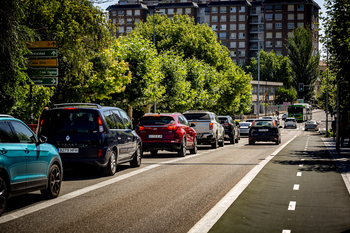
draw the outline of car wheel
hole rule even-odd
[[[156,156],[158,152],[157,150],[151,150],[150,152],[152,156]]]
[[[211,144],[211,147],[214,149],[218,148],[218,140],[219,139],[215,138],[215,142]]]
[[[49,198],[55,198],[59,195],[61,187],[62,179],[61,171],[58,165],[57,164],[53,164],[50,168],[49,172],[48,181],[48,185],[47,189],[41,191],[42,194]]]
[[[239,137],[237,136],[236,140],[235,138],[235,143],[238,143],[239,141]]]
[[[231,145],[232,144],[235,144],[236,140],[235,142],[234,134],[230,140]]]
[[[141,146],[138,144],[135,152],[133,156],[133,158],[131,162],[130,161],[130,166],[133,167],[139,167],[141,166],[141,162],[142,156]]]
[[[7,186],[4,180],[0,177],[0,217],[1,215],[4,211],[6,207],[8,198],[7,187]]]
[[[224,134],[222,137],[222,141],[219,142],[219,146],[222,147],[224,147]]]
[[[305,131],[308,131],[308,129],[305,129]]]
[[[195,137],[194,141],[194,145],[192,149],[190,150],[190,154],[197,154],[197,141]]]
[[[279,139],[275,142],[277,146],[278,144],[279,146],[280,142]]]
[[[113,149],[111,156],[107,165],[104,169],[106,175],[109,176],[113,176],[116,172],[116,161],[117,155],[115,151]]]
[[[186,153],[186,138],[183,138],[180,149],[178,151],[178,155],[182,157],[185,157]]]

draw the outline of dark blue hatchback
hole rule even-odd
[[[0,115],[0,216],[5,209],[8,199],[12,196],[26,193],[32,191],[39,190],[48,197],[53,198],[59,196],[62,180],[62,167],[60,157],[55,147],[46,143],[46,138],[42,136],[37,137],[26,124],[19,120],[7,115]]]
[[[58,150],[64,164],[75,163],[88,164],[100,167],[105,171],[106,175],[114,175],[118,164],[129,162],[132,167],[138,167],[141,165],[142,147],[141,140],[132,127],[131,121],[125,112],[119,108],[111,107],[103,107],[97,104],[75,103],[68,103],[64,104],[57,104],[44,111],[39,121],[38,133],[44,135],[48,138],[48,142],[53,144]]]

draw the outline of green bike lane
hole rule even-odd
[[[279,232],[285,233],[300,232],[350,232],[350,196],[337,166],[318,133],[305,133],[297,137],[270,160],[254,179],[214,225],[209,232]],[[350,165],[347,160],[345,165]]]

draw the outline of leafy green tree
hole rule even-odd
[[[333,114],[336,110],[336,98],[337,94],[336,79],[336,75],[334,75],[330,72],[329,71],[328,82],[328,111]],[[323,72],[322,75],[320,86],[320,91],[316,97],[318,102],[321,109],[326,110],[326,105],[327,85],[327,72]]]
[[[287,89],[283,87],[279,87],[276,91],[276,101],[277,103],[290,102],[292,103],[296,101],[297,97],[297,91],[293,88],[291,88]]]
[[[314,55],[314,51],[312,35],[310,29],[301,27],[300,29],[296,28],[293,31],[293,36],[287,39],[287,46],[288,54],[293,72],[294,78],[294,84],[298,85],[298,83],[304,83],[304,85],[313,85],[315,81],[318,76],[318,67],[320,58],[319,54]],[[310,86],[305,88],[304,92],[298,92],[298,98],[303,99],[310,100],[314,93],[314,88]]]
[[[336,76],[335,79],[330,80],[330,85],[332,86],[336,84],[340,86],[340,107],[346,110],[350,110],[350,71],[349,67],[350,51],[350,0],[326,0],[324,5],[327,14],[321,17],[324,23],[324,36],[321,40],[327,49],[328,61],[332,74]]]

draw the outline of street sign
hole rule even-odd
[[[44,57],[52,58],[57,58],[58,54],[58,50],[56,49],[36,49],[34,50],[35,49],[31,50],[31,54],[28,54],[29,58],[30,57],[46,58]]]
[[[58,76],[58,68],[31,68],[30,70],[32,74],[32,76]]]
[[[28,41],[26,43],[28,48],[57,48],[57,41],[36,41],[32,42]]]
[[[29,59],[29,66],[39,66],[37,67],[50,66],[57,67],[58,63],[58,59]]]
[[[31,78],[34,83],[34,85],[57,85],[58,83],[58,77],[34,77],[32,78]]]

